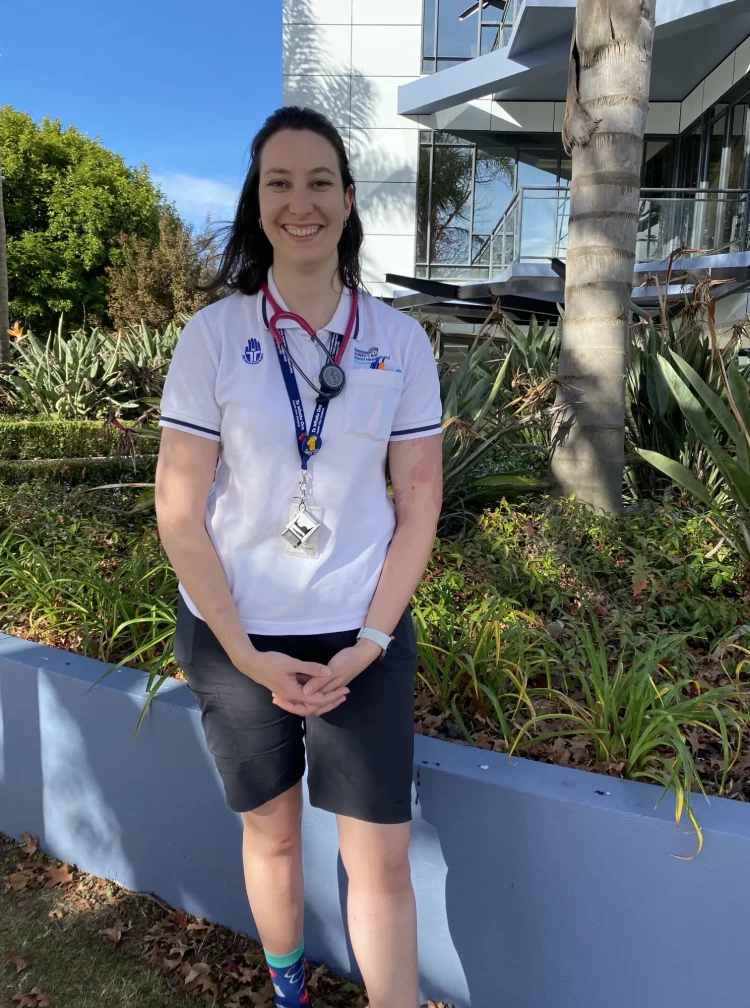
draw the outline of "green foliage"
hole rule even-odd
[[[705,447],[684,414],[663,371],[661,359],[675,351],[716,393],[721,389],[721,373],[712,350],[709,325],[704,304],[687,301],[683,309],[676,317],[668,317],[664,323],[640,322],[632,326],[627,377],[627,417],[628,439],[632,446],[626,478],[631,491],[636,497],[656,499],[670,486],[671,479],[652,466],[644,463],[642,452],[657,452],[696,472],[704,472],[707,464],[712,469]],[[721,349],[722,360],[727,366],[737,361],[739,339],[731,338]]]
[[[149,238],[136,235],[124,236],[112,253],[113,265],[107,268],[109,289],[108,306],[116,327],[121,328],[144,321],[154,327],[165,327],[181,316],[191,316],[199,309],[221,296],[198,291],[197,287],[208,279],[217,253],[216,238],[211,227],[204,233],[196,235],[191,227],[185,224],[171,207],[165,207],[160,214],[158,243],[154,244]]]
[[[591,741],[597,762],[632,779],[667,785],[675,794],[677,823],[684,807],[701,835],[691,807],[691,791],[702,788],[685,734],[688,728],[701,728],[716,739],[721,748],[723,768],[720,790],[724,787],[728,771],[738,755],[743,726],[750,717],[747,710],[750,693],[747,683],[733,682],[722,686],[705,688],[691,675],[681,674],[673,668],[676,657],[684,643],[684,636],[656,634],[634,638],[624,633],[608,645],[594,614],[588,613],[593,628],[577,621],[570,630],[574,646],[567,647],[550,640],[551,659],[558,671],[559,687],[529,690],[528,705],[531,710],[537,699],[555,704],[556,711],[533,714],[522,727],[511,751],[520,747],[522,739],[533,738],[536,745],[555,738],[570,736]],[[537,733],[541,726],[552,730]]]
[[[49,416],[64,420],[95,419],[117,412],[142,410],[142,399],[160,394],[174,348],[181,329],[174,322],[161,331],[153,331],[144,323],[113,333],[82,329],[68,336],[64,335],[60,318],[57,333],[50,333],[45,343],[30,332],[15,341],[12,365],[2,377],[0,384],[12,409],[20,414]]]
[[[26,459],[62,459],[112,455],[116,451],[118,436],[116,429],[110,424],[87,420],[68,421],[52,420],[7,420],[0,420],[0,458],[5,460]]]
[[[662,374],[690,427],[700,441],[712,465],[704,467],[700,476],[679,461],[656,452],[640,450],[641,456],[715,512],[715,519],[729,542],[750,564],[750,377],[732,362],[727,368],[721,360],[717,360],[717,370],[721,376],[722,388],[716,392],[687,361],[671,350],[671,361],[665,357],[658,358]]]
[[[153,480],[157,455],[139,455],[136,459],[111,457],[103,458],[68,458],[57,460],[0,460],[0,483],[11,486],[29,483],[43,483],[71,486],[82,484],[136,484],[144,480]]]
[[[556,338],[547,326],[539,327],[532,318],[527,336],[497,311],[460,362],[441,367],[441,395],[443,406],[443,443],[444,511],[447,518],[463,511],[469,502],[492,500],[504,495],[538,492],[548,485],[534,472],[492,472],[487,460],[500,456],[516,439],[544,450],[544,433],[548,426],[547,410],[553,393],[551,346]],[[542,373],[531,376],[530,367],[532,359]],[[508,343],[507,350],[500,344],[503,337]],[[544,361],[549,369],[545,375]]]
[[[37,125],[29,115],[6,105],[0,108],[0,149],[2,154],[9,282],[13,297],[10,304],[11,319],[26,322],[43,331],[55,325],[60,312],[77,325],[89,320],[101,324],[107,319],[107,287],[106,268],[112,261],[112,247],[121,234],[134,235],[156,242],[162,197],[145,166],[129,168],[121,157],[71,126],[64,129],[59,121],[46,118]]]

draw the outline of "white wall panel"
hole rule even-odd
[[[750,72],[750,37],[739,45],[735,52],[735,61],[733,75],[733,82],[735,83]]]
[[[403,182],[417,182],[417,156],[418,129],[381,130],[353,128],[351,129],[350,156],[355,176],[358,182],[384,181]]]
[[[379,0],[376,4],[370,0],[352,0],[352,24],[404,26],[402,25],[417,25],[421,27],[423,11],[423,0]]]
[[[354,72],[367,76],[419,76],[421,69],[421,27],[417,25],[403,26],[396,29],[389,25],[355,25],[352,29],[352,64]]]
[[[356,127],[371,128],[416,128],[416,123],[397,114],[397,87],[417,78],[411,77],[366,77],[356,74],[352,77],[352,125]]]
[[[283,101],[285,105],[299,105],[313,108],[325,114],[337,128],[348,128],[350,124],[350,98],[351,76],[327,76],[323,77],[309,76],[285,76],[283,80]]]
[[[370,235],[413,235],[415,230],[417,183],[385,182],[364,182],[357,185],[357,205],[366,233]]]
[[[283,68],[286,73],[292,75],[342,75],[351,72],[351,25],[299,24],[285,24],[283,28]]]
[[[735,59],[734,52],[721,63],[704,81],[704,93],[703,97],[704,109],[715,103],[732,85]]]
[[[651,102],[648,113],[645,130],[647,134],[678,134],[679,130],[681,106],[679,102]]]
[[[283,23],[351,24],[352,0],[283,0]]]
[[[367,235],[363,250],[363,278],[366,282],[373,281],[382,283],[387,272],[397,273],[408,276],[413,275],[414,259],[414,240],[413,236],[389,235]]]
[[[552,132],[555,124],[555,102],[512,102],[492,102],[493,121],[491,129],[498,131],[513,132],[517,131],[540,132]]]
[[[701,114],[704,108],[703,100],[704,82],[701,82],[695,90],[689,94],[681,104],[680,125],[680,131],[682,131]]]

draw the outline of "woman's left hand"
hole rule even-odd
[[[307,695],[317,694],[321,696],[336,692],[347,685],[382,655],[382,649],[372,641],[365,639],[360,639],[355,645],[342,650],[333,656],[328,663],[331,673],[330,678],[318,680],[311,679],[304,687],[303,692]]]

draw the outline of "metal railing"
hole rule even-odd
[[[699,249],[709,253],[747,251],[750,247],[748,238],[750,190],[726,189],[671,189],[642,189],[639,207],[636,258],[637,262],[660,261],[679,248]],[[566,258],[570,193],[569,187],[524,186],[517,191],[483,248],[489,245],[490,277],[510,264],[527,260],[545,260],[553,257]]]

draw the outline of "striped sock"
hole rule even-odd
[[[304,942],[299,947],[288,955],[283,957],[278,957],[265,952],[266,957],[275,992],[275,1008],[307,1008],[310,1002],[306,986],[304,954]]]

